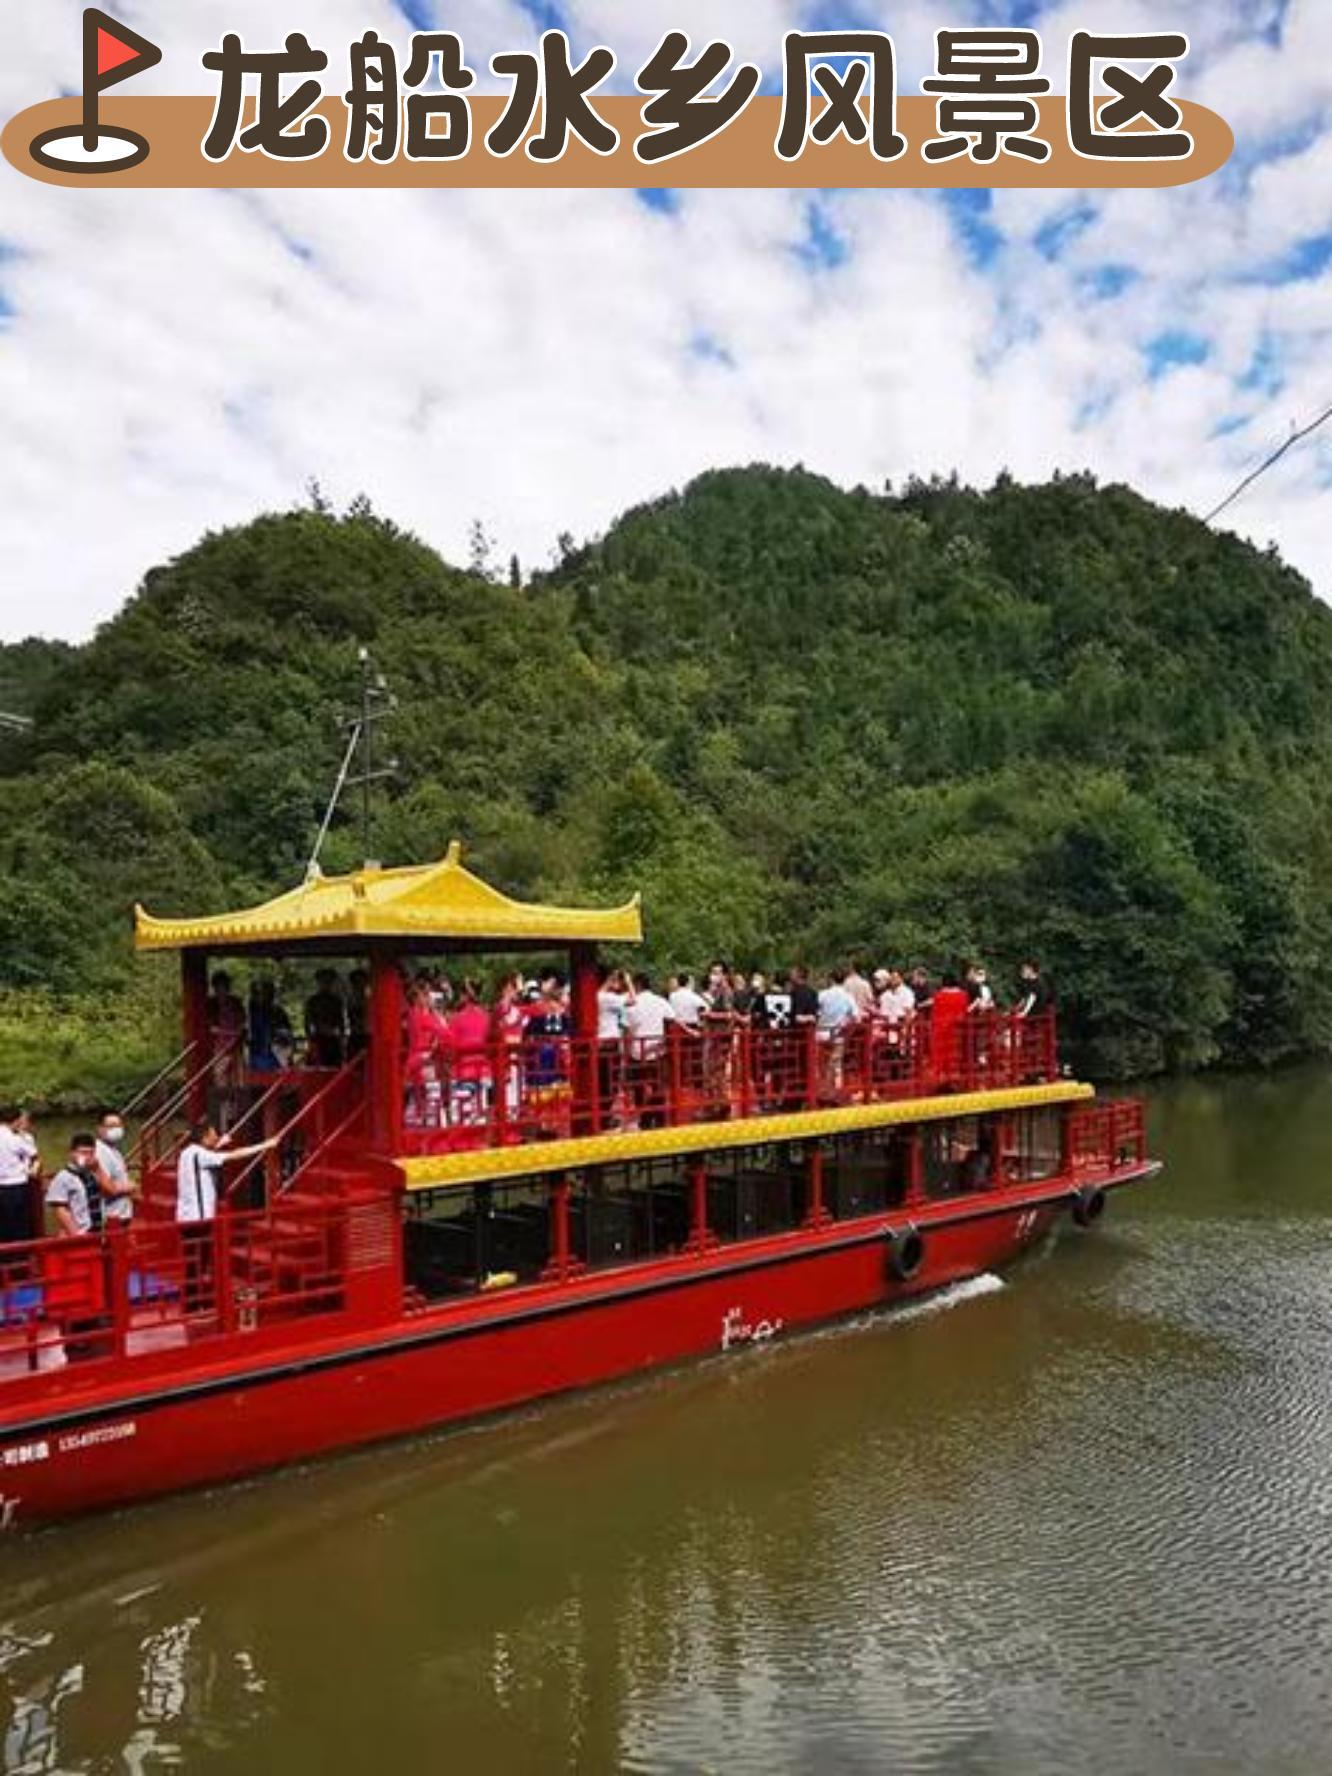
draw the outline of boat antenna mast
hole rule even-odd
[[[377,764],[376,743],[378,729],[397,712],[398,702],[383,674],[377,670],[368,647],[361,646],[358,656],[361,678],[360,706],[356,713],[341,718],[339,727],[347,740],[339,772],[306,871],[307,883],[319,876],[322,851],[345,791],[360,789],[364,864],[368,868],[377,867],[373,856],[373,792],[375,784],[395,777],[398,770],[398,759],[390,758],[381,765]]]

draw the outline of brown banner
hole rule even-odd
[[[602,157],[574,138],[563,158],[551,165],[534,161],[521,149],[501,159],[486,150],[485,136],[504,112],[506,100],[498,96],[472,98],[472,144],[466,156],[450,160],[348,161],[342,153],[348,112],[341,98],[326,98],[315,108],[331,125],[330,145],[317,159],[281,160],[236,149],[223,161],[213,163],[201,152],[214,112],[208,97],[158,97],[102,99],[102,124],[146,139],[147,156],[129,169],[63,170],[37,162],[31,153],[34,138],[80,122],[82,101],[67,98],[36,105],[10,120],[0,140],[5,157],[19,172],[53,185],[129,188],[273,187],[620,188],[926,188],[995,187],[1055,189],[1176,186],[1202,179],[1223,167],[1234,147],[1234,134],[1221,116],[1197,104],[1181,101],[1182,128],[1194,138],[1188,157],[1168,160],[1081,157],[1070,147],[1063,97],[1041,99],[1039,137],[1050,144],[1050,158],[1041,164],[1006,153],[984,165],[965,155],[943,162],[924,159],[922,145],[938,135],[936,102],[912,95],[898,101],[898,128],[907,140],[907,151],[894,161],[878,161],[867,146],[841,140],[808,148],[792,163],[775,154],[782,105],[778,97],[758,97],[722,134],[674,159],[648,166],[636,158],[633,144],[645,134],[642,98],[599,98],[595,109],[621,134],[618,149]]]

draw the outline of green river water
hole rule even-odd
[[[1332,1075],[1312,1068],[1268,1079],[1176,1084],[1153,1093],[1154,1144],[1169,1168],[1158,1184],[1118,1199],[1095,1234],[1064,1234],[1003,1279],[985,1278],[922,1305],[546,1407],[484,1428],[396,1446],[32,1536],[0,1546],[0,1766],[4,1771],[489,1772],[1090,1772],[1332,1771]]]

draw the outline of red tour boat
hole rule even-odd
[[[439,865],[320,878],[251,912],[184,922],[137,915],[137,947],[182,956],[185,1048],[146,1106],[134,1158],[144,1192],[132,1225],[0,1249],[0,1522],[9,1527],[133,1501],[467,1418],[684,1359],[765,1342],[817,1322],[890,1304],[1008,1263],[1065,1217],[1090,1227],[1113,1189],[1152,1176],[1139,1103],[1098,1101],[1091,1087],[1060,1077],[1053,1016],[972,1016],[933,1043],[927,1016],[902,1029],[866,1022],[829,1041],[813,1029],[756,1030],[737,1019],[637,1042],[598,1040],[598,949],[641,939],[638,902],[605,912],[517,904],[467,871],[455,846]],[[487,1041],[435,1069],[408,1064],[406,984],[424,959],[482,954],[568,957],[573,1034]],[[222,956],[269,964],[357,965],[367,974],[365,1031],[344,1058],[320,1053],[276,1071],[254,1071],[237,1037],[209,1029],[209,967]],[[225,1114],[236,1146],[275,1144],[224,1171],[215,1218],[184,1227],[176,1222],[177,1172],[187,1123]]]

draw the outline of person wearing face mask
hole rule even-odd
[[[114,1228],[127,1226],[132,1221],[134,1198],[138,1191],[131,1178],[124,1152],[125,1131],[122,1119],[116,1111],[104,1111],[98,1120],[95,1151],[98,1181],[103,1200],[103,1218],[106,1225]]]
[[[92,1134],[77,1134],[72,1138],[66,1163],[52,1180],[46,1191],[45,1203],[54,1213],[59,1233],[65,1237],[74,1238],[101,1232],[103,1223],[103,1199],[99,1185],[96,1157],[96,1142]]]
[[[106,1353],[105,1272],[101,1263],[90,1262],[85,1248],[70,1267],[55,1253],[43,1263],[50,1295],[64,1298],[56,1312],[68,1361]],[[80,1241],[103,1233],[105,1196],[97,1156],[97,1140],[91,1132],[72,1137],[66,1162],[50,1182],[45,1195],[45,1204],[53,1213],[58,1238]]]

